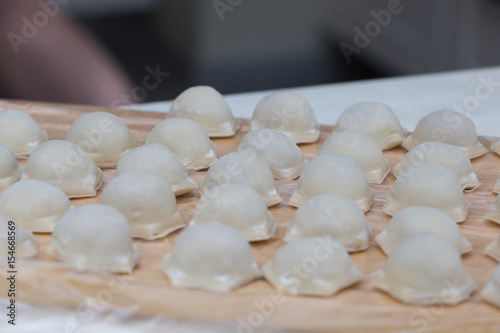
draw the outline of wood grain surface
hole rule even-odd
[[[256,280],[230,293],[220,294],[202,291],[173,289],[159,268],[160,261],[171,249],[178,232],[156,241],[133,240],[144,256],[132,275],[111,275],[102,273],[76,272],[43,253],[51,239],[50,235],[36,235],[41,254],[33,259],[21,261],[18,270],[18,300],[45,307],[51,306],[73,308],[77,316],[90,299],[98,300],[105,310],[124,309],[134,316],[145,317],[161,316],[175,319],[226,324],[237,323],[238,332],[257,332],[262,328],[302,332],[473,332],[500,331],[500,310],[483,302],[479,295],[498,263],[483,253],[486,246],[500,235],[500,225],[481,218],[495,199],[492,188],[500,172],[500,157],[491,152],[472,161],[472,166],[482,184],[476,191],[464,193],[470,205],[468,217],[459,227],[472,244],[475,250],[462,258],[466,272],[475,280],[479,287],[469,300],[456,306],[441,306],[423,307],[404,305],[370,286],[369,274],[383,267],[387,257],[372,239],[387,226],[390,217],[383,213],[382,208],[396,179],[391,173],[381,185],[371,185],[375,195],[375,202],[366,217],[373,230],[371,245],[368,250],[350,255],[352,260],[367,276],[363,281],[331,297],[299,297],[280,294],[263,279]],[[165,118],[164,114],[79,106],[0,101],[0,109],[15,108],[29,112],[48,133],[50,139],[64,139],[66,132],[73,121],[85,112],[101,110],[116,114],[124,120],[139,145],[144,144],[147,134],[154,126]],[[262,265],[272,258],[277,249],[284,244],[283,239],[286,229],[296,209],[286,204],[296,185],[295,181],[278,181],[284,202],[269,208],[279,224],[274,239],[251,244],[257,262]],[[219,157],[237,150],[242,137],[249,129],[247,120],[242,120],[242,127],[234,137],[213,139]],[[200,194],[196,190],[177,198],[179,210],[187,223],[190,219]],[[312,159],[325,139],[330,135],[332,127],[322,126],[321,138],[317,143],[299,145],[305,156]],[[402,147],[383,152],[392,165],[400,161],[406,152]],[[99,202],[102,189],[95,198],[71,199],[75,206]],[[106,168],[103,188],[114,178],[114,170]],[[197,183],[203,179],[205,172],[195,172],[189,174]],[[5,269],[1,269],[0,290],[6,290]],[[482,143],[488,148],[494,138],[481,138]],[[0,292],[0,297],[6,297],[5,292]]]

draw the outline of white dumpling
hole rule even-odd
[[[333,133],[343,132],[349,130],[355,130],[363,132],[371,136],[379,145],[384,150],[392,148],[401,144],[405,135],[405,131],[401,126],[398,119],[391,108],[383,103],[366,101],[357,103],[350,106],[340,115],[334,128]]]
[[[493,190],[493,192],[498,194],[499,192],[500,194],[500,177],[499,177],[494,185]]]
[[[156,174],[148,171],[132,170],[124,173],[112,180],[102,193],[101,204],[112,206],[122,214],[127,220],[129,224],[132,237],[142,238],[147,240],[151,240],[161,238],[174,231],[185,226],[183,218],[177,208],[175,196],[168,182]]]
[[[151,143],[131,150],[124,154],[117,165],[116,172],[116,177],[127,171],[138,170],[154,172],[169,182],[176,196],[184,194],[198,188],[197,183],[190,178],[181,160],[165,146],[158,143]]]
[[[141,254],[137,247],[133,244],[129,226],[125,217],[114,208],[110,206],[99,204],[89,204],[71,210],[58,221],[53,232],[52,240],[46,252],[78,270],[101,270],[120,273],[131,273],[133,269],[140,260]]]
[[[264,158],[268,162],[275,179],[286,180],[292,180],[300,175],[308,161],[303,155],[299,147],[288,137],[281,132],[271,129],[260,129],[248,133],[243,137],[238,149],[238,151],[249,151],[257,154]]]
[[[361,166],[369,183],[381,184],[391,169],[390,163],[385,158],[379,144],[366,133],[358,131],[352,131],[348,130],[343,132],[335,133],[324,142],[317,154],[330,153],[336,153],[348,156]]]
[[[468,210],[468,204],[463,194],[462,188],[459,180],[455,173],[441,166],[431,163],[420,163],[412,166],[403,171],[397,179],[385,204],[383,209],[386,214],[392,216],[399,211],[405,208],[415,206],[424,206],[438,208],[445,212],[457,222],[463,222],[466,218]]]
[[[34,179],[59,187],[69,198],[82,197],[90,197],[95,196],[103,180],[103,173],[96,165],[92,158],[76,144],[67,141],[57,140],[52,140],[42,144],[33,151],[26,163],[21,180]]]
[[[489,209],[484,216],[484,218],[497,223],[500,224],[500,196],[497,196],[494,203]]]
[[[364,214],[354,201],[347,197],[333,193],[327,193],[313,198],[303,203],[297,210],[291,222],[288,227],[284,241],[290,241],[297,238],[324,236],[329,236],[338,242],[350,252],[362,251],[369,247],[371,230],[367,222]]]
[[[496,153],[499,155],[500,155],[500,140],[499,140],[495,142],[491,145],[491,149]]]
[[[173,287],[199,289],[217,292],[227,292],[262,276],[261,271],[253,256],[249,243],[241,233],[236,230],[216,222],[193,225],[181,232],[176,239],[172,251],[166,255],[161,265],[162,270],[169,278]]]
[[[245,236],[248,241],[256,241],[269,239],[273,236],[276,229],[276,222],[272,214],[268,211],[266,202],[254,189],[245,184],[223,184],[213,188],[205,193],[198,202],[193,216],[191,222],[193,224],[208,222],[218,222],[233,228],[239,231]]]
[[[319,195],[329,193],[337,193],[349,197],[365,212],[369,209],[374,199],[373,193],[369,187],[362,169],[357,163],[345,155],[325,153],[318,156],[308,163],[301,175],[294,193],[288,203],[293,206],[298,207],[307,200]]]
[[[263,268],[265,278],[279,290],[294,295],[331,296],[363,279],[363,274],[352,262],[344,247],[329,237],[316,237],[295,239],[279,248],[271,260]],[[296,269],[302,270],[308,273],[294,273]]]
[[[494,272],[488,283],[481,293],[482,298],[487,302],[499,308],[500,308],[500,264]]]
[[[264,128],[268,128],[277,130],[283,133],[296,143],[312,143],[318,140],[320,133],[319,125],[312,108],[308,101],[301,95],[289,92],[276,92],[266,96],[259,101],[252,116],[251,127],[252,131]]]
[[[118,117],[110,113],[98,111],[83,114],[75,120],[69,129],[66,135],[66,140],[74,143],[78,145],[91,156],[99,167],[114,167],[125,152],[137,146],[126,124]]]
[[[239,127],[239,123],[234,117],[230,108],[220,93],[210,86],[195,86],[184,91],[174,100],[168,113],[166,118],[187,118],[197,122],[204,127],[210,137],[224,137],[233,136]]]
[[[210,140],[207,132],[202,126],[193,120],[182,118],[172,118],[164,121],[155,126],[148,135],[146,142],[147,144],[154,143],[159,143],[164,145],[179,157],[188,171],[196,171],[208,168],[213,162],[217,160],[216,152],[214,143]]]
[[[487,149],[479,142],[474,123],[464,113],[453,110],[439,110],[431,113],[423,117],[417,124],[414,132],[403,141],[402,145],[405,149],[409,150],[425,142],[439,141],[457,146],[464,150],[471,159],[478,157],[486,153]]]
[[[393,297],[405,303],[421,305],[442,304],[456,304],[469,298],[471,293],[477,288],[475,282],[465,274],[459,252],[443,237],[434,233],[421,232],[407,237],[396,245],[389,255],[384,268],[374,273],[372,282],[374,286],[386,292]]]
[[[485,253],[496,260],[500,262],[500,235],[496,240],[487,246],[485,250]]]
[[[16,259],[31,257],[37,255],[38,253],[36,240],[32,233],[23,229],[20,225],[1,214],[0,215],[0,258],[6,258],[11,256],[10,251],[14,250]]]
[[[425,142],[410,150],[404,157],[402,161],[393,167],[393,174],[397,177],[406,169],[412,165],[424,162],[428,162],[436,164],[446,168],[454,172],[459,178],[461,186],[465,189],[472,190],[478,187],[480,184],[472,168],[471,162],[467,154],[460,148],[456,146],[440,142]]]
[[[386,229],[376,236],[375,240],[386,254],[390,253],[395,245],[409,236],[421,232],[432,232],[440,235],[452,244],[460,254],[464,254],[472,251],[472,245],[462,234],[460,229],[454,220],[444,212],[436,208],[420,206],[416,206],[403,209],[395,214],[390,221]]]
[[[277,184],[274,180],[271,170],[266,160],[255,153],[241,151],[228,154],[222,157],[213,164],[208,171],[205,177],[200,184],[200,191],[202,195],[216,186],[227,183],[237,183],[249,185],[264,198],[268,206],[274,205],[282,201]]]
[[[45,130],[41,129],[40,127],[34,119],[26,113],[18,110],[6,110],[0,112],[0,141],[8,146],[16,156],[27,156],[38,146],[42,143],[48,140],[48,136]]]
[[[1,190],[14,183],[18,181],[21,177],[23,169],[23,166],[19,164],[15,155],[8,146],[0,142],[0,190]]]
[[[15,221],[25,229],[32,232],[43,233],[48,233],[52,232],[57,221],[69,210],[73,207],[67,196],[58,188],[49,184],[36,180],[22,180],[6,188],[0,195],[0,213],[4,214]]]

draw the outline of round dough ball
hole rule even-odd
[[[295,295],[331,296],[361,280],[364,276],[353,263],[345,249],[337,242],[329,237],[312,237],[308,238],[295,239],[278,249],[273,258],[263,268],[265,278],[279,290]]]
[[[355,130],[363,132],[371,136],[379,145],[384,150],[398,146],[402,142],[405,135],[405,131],[401,126],[398,119],[391,108],[383,103],[366,101],[357,103],[350,106],[340,115],[334,128],[333,133],[343,132],[349,130]]]
[[[233,136],[239,128],[239,123],[234,117],[230,108],[220,93],[210,86],[196,86],[187,89],[183,92],[174,100],[168,113],[166,118],[187,118],[197,122],[204,127],[210,137],[224,137]]]
[[[464,197],[459,180],[455,173],[441,166],[431,163],[418,163],[404,170],[397,179],[387,200],[383,209],[386,214],[392,216],[399,211],[405,208],[415,206],[422,206],[433,207],[444,211],[457,222],[462,222],[466,219],[468,208],[468,203]]]
[[[369,183],[381,184],[391,169],[389,162],[385,158],[379,144],[366,133],[358,131],[352,131],[348,130],[343,132],[335,133],[324,142],[317,154],[330,153],[338,153],[349,157],[361,166]]]
[[[300,177],[295,191],[289,201],[290,205],[298,207],[304,202],[318,195],[329,193],[337,193],[348,197],[354,201],[361,209],[364,212],[368,211],[374,199],[373,193],[369,187],[365,177],[364,172],[360,166],[350,158],[344,155],[329,153],[325,153],[318,156],[308,163]]]
[[[132,270],[140,260],[141,254],[135,245],[133,244],[129,226],[125,217],[113,207],[99,204],[90,204],[70,210],[58,221],[53,232],[52,240],[46,252],[78,270],[89,269],[131,274]]]
[[[27,156],[37,147],[42,143],[48,140],[48,136],[45,130],[41,129],[40,127],[34,119],[26,113],[18,110],[6,110],[0,112],[0,142],[6,144],[13,152],[16,156]]]
[[[440,235],[453,245],[459,253],[464,254],[469,252],[473,249],[471,244],[462,234],[460,229],[452,218],[444,212],[436,208],[420,206],[416,206],[403,209],[396,213],[390,221],[386,229],[376,236],[375,240],[386,254],[390,254],[394,246],[409,236],[421,232],[432,232]]]
[[[154,172],[169,182],[176,196],[184,194],[198,188],[197,183],[190,178],[181,160],[165,146],[158,143],[151,143],[131,150],[124,154],[117,165],[116,172],[116,177],[127,171],[138,170]]]
[[[4,189],[10,185],[20,180],[23,170],[23,166],[19,164],[14,154],[8,146],[0,142],[0,190]]]
[[[264,198],[268,206],[274,205],[282,201],[277,184],[275,182],[270,168],[266,160],[258,155],[251,152],[241,151],[225,155],[213,164],[208,171],[205,177],[200,184],[200,191],[202,196],[216,186],[227,183],[237,183],[249,185]]]
[[[482,298],[487,302],[499,308],[500,308],[500,265],[497,267],[488,283],[481,293]]]
[[[413,133],[404,140],[402,145],[405,149],[409,150],[425,142],[438,141],[457,146],[464,150],[471,159],[478,157],[486,153],[487,149],[479,142],[474,123],[464,113],[452,110],[439,110],[431,113],[420,119]]]
[[[193,225],[181,232],[176,239],[171,253],[166,255],[161,265],[162,270],[169,278],[171,283],[174,287],[199,289],[217,292],[228,292],[261,276],[260,268],[255,261],[249,244],[243,235],[236,230],[216,222]]]
[[[0,195],[0,212],[15,221],[25,229],[32,232],[43,233],[48,233],[52,232],[57,221],[68,211],[73,207],[67,196],[58,188],[49,184],[36,180],[22,180],[6,188]]]
[[[70,198],[83,197],[91,197],[95,196],[103,181],[103,173],[96,165],[92,158],[76,144],[67,141],[57,140],[52,140],[42,144],[33,151],[26,163],[21,180],[33,179],[45,182],[59,188]]]
[[[100,167],[115,167],[122,155],[129,150],[137,146],[126,124],[118,117],[110,113],[98,111],[83,114],[74,121],[67,133],[66,140],[74,143],[78,145],[92,157],[96,164]]]
[[[266,96],[259,101],[252,116],[251,127],[252,131],[264,128],[268,128],[277,130],[283,133],[296,143],[312,143],[318,140],[320,132],[319,125],[317,121],[312,108],[308,101],[303,96],[289,92],[276,92]]]
[[[0,258],[6,258],[10,256],[9,252],[11,250],[13,238],[15,238],[15,255],[17,259],[25,258],[34,256],[38,254],[36,240],[32,233],[23,229],[20,225],[9,219],[0,213]]]
[[[496,240],[487,246],[485,250],[485,253],[496,260],[500,262],[500,235]]]
[[[317,196],[303,203],[297,210],[289,226],[284,241],[290,241],[299,238],[322,236],[329,236],[338,242],[350,252],[355,252],[364,250],[369,247],[371,230],[367,222],[364,214],[354,201],[347,197],[333,193],[329,193]]]
[[[442,304],[456,304],[469,298],[471,293],[477,288],[475,282],[465,274],[459,253],[450,243],[441,236],[434,233],[422,232],[409,236],[395,246],[389,255],[384,268],[375,273],[373,281],[374,286],[386,292],[395,298],[405,303],[421,305]]]
[[[402,161],[393,167],[393,174],[397,177],[406,169],[411,166],[418,163],[428,162],[436,164],[446,168],[454,172],[457,176],[463,189],[473,190],[477,188],[480,184],[475,173],[474,172],[468,155],[460,148],[456,146],[440,142],[425,142],[410,150],[404,157]]]
[[[112,180],[109,185],[105,188],[101,199],[101,203],[116,208],[127,220],[129,224],[132,237],[136,237],[151,240],[161,238],[174,231],[185,226],[184,220],[177,208],[175,196],[168,182],[156,174],[148,171],[131,170],[124,173]]]
[[[210,141],[208,134],[204,128],[196,122],[189,119],[179,118],[172,118],[164,121],[155,126],[152,131],[148,134],[146,143],[159,143],[164,145],[179,157],[188,171],[196,171],[208,168],[211,164],[217,160],[214,142]]]
[[[198,202],[191,223],[194,224],[208,222],[218,222],[233,228],[239,231],[245,236],[248,241],[257,241],[269,239],[273,236],[276,228],[276,222],[273,216],[268,210],[265,200],[252,188],[245,184],[233,184],[229,183],[220,185],[213,188],[202,196]]]
[[[484,218],[497,223],[500,224],[500,196],[497,196],[497,197],[494,203],[489,209],[484,216]]]
[[[257,154],[264,158],[268,162],[275,179],[286,180],[292,180],[300,175],[308,161],[303,155],[300,149],[291,139],[281,132],[271,129],[260,129],[248,133],[243,137],[238,149],[238,151],[249,151]]]

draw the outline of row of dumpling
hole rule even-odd
[[[175,205],[175,197],[167,182],[155,174],[142,171],[129,171],[113,180],[105,191],[101,203],[72,209],[64,194],[54,187],[34,180],[20,181],[15,187],[31,187],[31,196],[41,199],[38,191],[46,192],[45,202],[28,203],[30,210],[19,209],[21,198],[15,191],[7,192],[9,201],[0,200],[2,213],[17,217],[17,252],[19,257],[36,255],[36,245],[33,236],[23,228],[47,232],[54,228],[53,238],[47,252],[77,269],[95,269],[130,273],[142,256],[132,242],[132,237],[151,239],[161,237],[185,225]],[[274,235],[275,223],[262,198],[248,186],[240,184],[227,184],[216,187],[200,199],[190,226],[177,237],[172,252],[166,255],[161,266],[174,287],[203,289],[214,291],[228,291],[262,276],[262,272],[253,258],[248,241],[267,239]],[[263,268],[264,277],[279,290],[293,294],[316,295],[331,295],[363,279],[363,275],[346,254],[368,248],[371,230],[362,211],[350,198],[331,193],[315,197],[302,205],[297,211],[288,228],[285,240],[290,242],[278,250],[272,259]],[[464,274],[459,255],[472,251],[471,244],[461,233],[455,222],[445,213],[435,208],[423,207],[411,207],[398,212],[391,220],[387,228],[374,239],[389,257],[385,267],[372,275],[372,284],[403,302],[418,304],[444,303],[455,304],[466,299],[476,288],[475,283]],[[486,300],[500,306],[498,271],[482,294]],[[485,253],[500,261],[500,238],[486,248]],[[0,241],[7,249],[7,217],[0,215],[3,228]],[[48,203],[56,193],[61,202]]]

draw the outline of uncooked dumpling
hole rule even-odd
[[[460,229],[454,220],[444,212],[436,208],[420,206],[416,206],[403,209],[395,214],[390,221],[386,229],[379,234],[375,239],[385,253],[389,254],[395,245],[409,236],[421,232],[432,232],[441,235],[453,245],[459,253],[463,254],[472,251],[472,245],[462,234]]]
[[[14,154],[8,146],[0,142],[0,190],[1,190],[12,184],[20,180],[22,174],[23,166],[19,164]]]
[[[268,162],[275,179],[288,180],[292,180],[300,175],[308,161],[303,155],[299,147],[288,137],[281,132],[271,129],[260,129],[248,133],[243,137],[238,149],[238,151],[249,151],[257,154],[264,158]]]
[[[496,153],[499,155],[500,155],[500,140],[497,141],[491,145],[491,149]]]
[[[469,298],[471,293],[477,288],[475,282],[465,274],[459,252],[443,237],[434,233],[422,232],[407,237],[396,245],[389,255],[384,268],[375,273],[372,281],[374,286],[386,292],[395,298],[405,303],[421,305],[440,304],[456,304]]]
[[[129,226],[125,217],[114,208],[110,206],[98,204],[89,204],[71,210],[58,221],[53,232],[52,240],[46,252],[78,270],[102,270],[120,273],[131,273],[133,269],[140,260],[141,254],[135,245],[133,244]]]
[[[284,245],[277,251],[272,259],[263,268],[265,278],[270,282],[279,290],[294,295],[330,296],[345,288],[346,288],[363,279],[363,274],[352,262],[345,248],[336,241],[326,236],[322,237],[316,237],[296,239]],[[298,269],[308,272],[305,274],[293,274],[294,269]]]
[[[169,182],[176,196],[189,192],[198,187],[195,181],[190,178],[181,160],[165,146],[158,143],[152,143],[131,150],[124,154],[117,165],[116,172],[116,176],[131,170],[138,170],[154,172]]]
[[[468,204],[463,194],[461,185],[459,180],[455,173],[439,165],[431,163],[418,163],[404,170],[397,179],[388,198],[383,208],[385,213],[392,216],[399,211],[405,208],[415,206],[424,206],[438,208],[445,212],[457,222],[463,222],[467,216]]]
[[[124,173],[112,180],[109,185],[105,188],[101,199],[101,203],[116,208],[127,220],[129,224],[132,236],[149,240],[161,238],[174,231],[185,226],[183,218],[177,208],[175,196],[168,182],[156,174],[148,171],[131,170]]]
[[[268,95],[261,99],[257,105],[252,116],[251,127],[252,131],[264,128],[274,129],[282,132],[296,143],[312,143],[318,140],[320,132],[319,125],[317,121],[312,108],[308,101],[303,96],[289,92],[276,92]]]
[[[486,153],[487,149],[478,141],[475,125],[464,113],[452,110],[442,110],[433,112],[420,119],[413,133],[404,140],[402,145],[405,149],[409,150],[425,142],[437,141],[458,146],[466,152],[471,159],[478,157]]]
[[[241,151],[239,152],[231,153],[224,156],[215,162],[208,171],[205,177],[200,184],[200,191],[202,195],[206,193],[216,186],[227,183],[237,183],[249,185],[264,198],[269,207],[282,201],[277,184],[274,180],[269,166],[266,160],[255,153]]]
[[[59,188],[70,198],[81,197],[90,197],[95,196],[103,180],[103,173],[96,165],[92,158],[76,144],[67,141],[57,140],[51,140],[41,145],[34,150],[27,161],[22,176],[22,180],[29,179],[35,179],[55,186]]]
[[[397,146],[401,143],[405,135],[405,131],[401,126],[396,116],[390,107],[380,102],[371,102],[367,101],[354,104],[347,108],[339,117],[333,131],[335,133],[351,130],[361,131],[371,136],[380,146],[384,150]]]
[[[288,227],[284,241],[290,241],[296,238],[323,236],[329,236],[338,242],[350,252],[354,252],[368,249],[371,230],[362,211],[350,198],[334,193],[327,193],[313,198],[303,203],[298,209]]]
[[[265,200],[252,188],[245,184],[230,184],[216,186],[202,196],[198,202],[191,223],[194,224],[208,222],[218,222],[233,228],[239,231],[245,236],[248,241],[257,241],[271,238],[274,234],[276,227],[276,222],[273,216],[268,210]]]
[[[110,113],[97,111],[83,114],[74,121],[67,133],[66,140],[74,143],[78,145],[91,156],[99,167],[114,167],[125,152],[137,146],[126,124],[118,117]]]
[[[493,189],[493,192],[498,194],[499,192],[500,194],[500,177],[499,177],[496,182]]]
[[[497,197],[494,203],[489,209],[484,216],[484,218],[485,218],[492,221],[497,223],[500,224],[500,196],[497,196]]]
[[[168,113],[166,118],[187,118],[197,122],[205,128],[210,137],[224,137],[233,136],[239,127],[239,123],[234,117],[230,108],[220,93],[212,87],[206,86],[196,86],[188,89],[183,92],[174,100]]]
[[[485,250],[485,253],[495,259],[500,262],[500,235],[495,241],[487,246]]]
[[[436,164],[446,168],[454,172],[459,178],[461,186],[465,189],[473,190],[479,186],[480,184],[472,168],[470,160],[467,154],[460,148],[456,146],[440,142],[425,142],[410,150],[404,157],[402,161],[393,167],[393,174],[397,177],[406,169],[410,166],[418,163],[427,162]]]
[[[499,308],[500,308],[500,264],[494,272],[488,283],[481,293],[482,298],[487,302]]]
[[[166,255],[161,265],[163,271],[169,278],[171,283],[174,287],[200,289],[218,292],[227,292],[262,276],[262,274],[258,265],[254,259],[249,243],[241,233],[236,230],[216,222],[196,224],[189,227],[180,233],[176,239],[171,253]]]
[[[29,257],[36,255],[38,253],[36,240],[32,233],[23,229],[20,225],[11,220],[0,213],[0,258],[6,258],[10,256],[9,251],[15,250],[15,256],[17,259]],[[11,238],[15,237],[15,243]]]
[[[386,160],[378,143],[367,134],[359,131],[345,131],[343,132],[335,133],[324,142],[317,154],[328,153],[336,153],[348,156],[361,166],[369,183],[381,184],[389,172],[391,167],[388,161]]]
[[[148,135],[146,143],[159,143],[164,145],[179,157],[188,171],[196,171],[208,168],[217,158],[214,143],[210,140],[207,132],[201,125],[192,120],[183,118],[172,118],[164,121],[155,126]]]
[[[290,205],[298,207],[304,202],[316,196],[327,193],[337,193],[349,197],[365,212],[369,209],[374,199],[374,195],[369,187],[362,169],[359,165],[350,158],[344,155],[328,153],[325,153],[318,156],[308,163],[300,177],[295,191],[289,201]]]
[[[22,180],[6,188],[0,195],[0,213],[4,214],[15,221],[25,229],[32,232],[43,233],[51,233],[56,223],[67,211],[73,207],[68,198],[59,188],[43,182],[31,179],[33,180]]]
[[[41,129],[40,127],[34,119],[26,113],[18,110],[6,110],[0,112],[0,142],[6,144],[13,152],[17,156],[27,156],[38,146],[42,143],[48,140],[48,136],[45,130]]]

